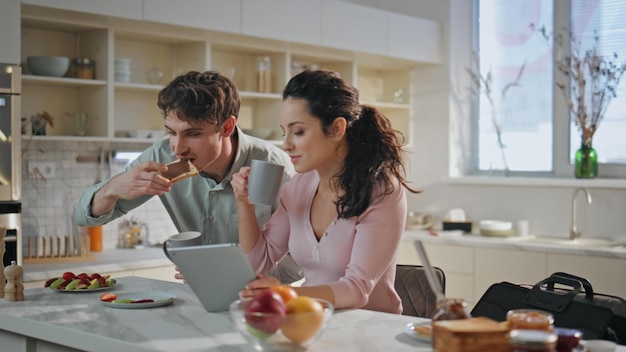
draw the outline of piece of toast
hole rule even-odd
[[[200,174],[198,170],[189,160],[183,160],[182,159],[166,164],[168,167],[168,171],[161,173],[162,176],[167,178],[171,180],[172,182],[176,182],[185,178],[193,176]]]

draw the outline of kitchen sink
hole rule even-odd
[[[626,246],[626,240],[619,240],[595,238],[582,238],[572,239],[556,237],[527,236],[523,237],[510,237],[508,240],[517,242],[543,244],[548,244],[578,247],[609,247]]]

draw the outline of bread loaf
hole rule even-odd
[[[162,176],[167,178],[171,180],[172,182],[176,182],[185,178],[193,176],[200,174],[198,170],[189,160],[183,160],[182,159],[166,164],[168,170],[161,173]]]
[[[509,352],[512,350],[508,338],[508,326],[485,317],[475,317],[470,319],[435,321],[433,323],[433,335],[434,343],[437,352]]]

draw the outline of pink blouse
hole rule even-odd
[[[316,238],[310,220],[311,207],[319,182],[319,178],[316,170],[302,174],[298,174],[289,182],[284,185],[281,195],[279,207],[262,229],[259,241],[247,256],[256,272],[264,272],[275,267],[277,262],[289,251],[294,259],[303,268],[305,280],[304,286],[329,285],[334,292],[336,309],[359,308],[400,314],[402,310],[401,300],[394,289],[395,271],[398,250],[402,237],[406,219],[407,205],[404,187],[398,181],[394,182],[394,191],[379,201],[372,204],[359,216],[345,219],[334,219],[319,242]],[[376,199],[379,190],[375,190],[372,199]]]

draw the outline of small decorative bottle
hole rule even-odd
[[[592,146],[591,142],[587,143],[583,142],[581,146],[577,151],[575,155],[575,177],[589,179],[597,177],[598,173],[598,156],[596,150]]]
[[[23,295],[24,288],[21,281],[23,273],[23,270],[21,266],[17,265],[16,261],[12,261],[10,266],[4,267],[4,274],[6,278],[6,284],[4,288],[4,301],[24,301],[24,293]]]

